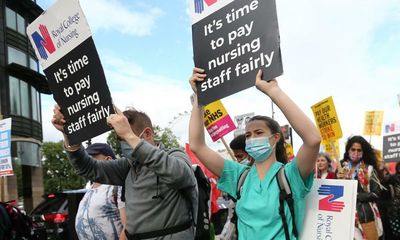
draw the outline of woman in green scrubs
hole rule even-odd
[[[286,165],[287,159],[284,143],[284,139],[278,123],[274,120],[265,116],[254,116],[246,125],[245,131],[246,139],[246,151],[255,159],[255,163],[251,168],[244,182],[240,198],[237,203],[236,211],[238,216],[238,235],[240,240],[286,239],[282,220],[279,214],[279,188],[275,175],[284,164],[286,176],[293,194],[295,223],[297,230],[301,231],[305,205],[305,197],[311,188],[313,180],[313,169],[315,165],[321,140],[319,132],[313,123],[301,110],[280,88],[275,79],[267,81],[262,79],[262,73],[260,69],[256,77],[256,86],[258,90],[270,97],[275,104],[279,107],[293,128],[301,138],[303,143],[294,159]],[[237,186],[240,175],[248,167],[233,161],[227,160],[206,145],[204,136],[203,115],[203,108],[198,105],[196,95],[194,97],[189,129],[189,142],[192,150],[203,164],[218,177],[218,188],[237,198]],[[204,70],[195,67],[190,82],[195,95],[197,91],[195,83],[203,81],[206,77]],[[293,232],[293,218],[286,203],[284,211],[289,232],[289,239],[298,239]]]

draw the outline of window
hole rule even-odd
[[[19,115],[21,112],[20,94],[19,87],[19,80],[16,78],[10,76],[9,79],[10,97],[10,110],[11,114]]]
[[[27,57],[26,53],[23,52],[15,48],[8,46],[8,62],[9,64],[14,62],[15,63],[19,64],[26,67],[28,66],[27,63]]]
[[[15,30],[17,29],[17,23],[16,16],[15,12],[7,7],[6,8],[6,23],[7,27],[8,27]]]
[[[41,122],[40,119],[40,93],[36,91],[37,90],[33,87],[31,87],[31,96],[32,114],[32,119],[37,120],[35,121]]]
[[[30,104],[28,84],[26,82],[22,81],[20,81],[20,88],[21,106],[21,115],[25,117],[30,118]]]
[[[17,14],[16,13],[17,21],[17,30],[20,34],[25,35],[26,35],[26,27],[25,20],[21,15]]]
[[[30,69],[35,70],[33,71],[39,72],[39,70],[38,61],[35,59],[31,57],[29,59],[29,65]]]
[[[23,35],[26,35],[26,23],[24,18],[20,15],[14,11],[6,7],[6,26],[18,32]]]
[[[30,166],[39,167],[41,166],[41,160],[39,148],[39,145],[35,143],[29,142],[23,142],[17,141],[19,142],[12,142],[12,145],[13,151],[12,152],[16,162],[20,162],[21,165],[26,165]],[[14,149],[15,149],[17,150],[15,152]]]
[[[40,113],[41,112],[40,105],[40,93],[33,87],[29,85],[24,81],[20,80],[17,78],[10,76],[9,78],[10,100],[10,113],[13,115],[17,115],[22,116],[27,118],[31,118],[36,121],[41,122]]]

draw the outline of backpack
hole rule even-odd
[[[202,170],[199,165],[194,164],[192,167],[196,179],[198,192],[198,205],[197,218],[195,223],[196,229],[195,236],[195,240],[199,240],[210,239],[211,231],[210,220],[211,190],[211,185],[209,180]]]
[[[296,238],[298,238],[298,231],[295,222],[295,217],[293,199],[291,188],[284,170],[284,164],[275,175],[280,191],[279,194],[279,214],[282,220],[286,240],[290,240],[290,238],[287,220],[284,211],[284,202],[286,201],[290,211],[292,217],[293,233]],[[237,186],[237,195],[236,202],[241,198],[241,194],[244,182],[251,168],[246,168],[244,172],[240,175]],[[236,211],[234,211],[231,222],[235,224],[236,228],[237,233],[237,218]]]

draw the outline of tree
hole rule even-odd
[[[43,169],[44,187],[45,193],[57,192],[61,191],[65,189],[78,189],[83,187],[85,183],[84,179],[76,174],[75,170],[69,162],[67,155],[63,147],[63,142],[61,141],[59,142],[47,142],[43,143],[42,147],[43,159]]]
[[[171,129],[167,128],[162,128],[157,125],[153,126],[154,132],[154,138],[155,142],[160,142],[167,148],[179,148],[183,149],[183,147],[179,144],[178,139],[173,133]],[[107,143],[111,146],[115,153],[121,155],[121,150],[119,142],[117,138],[117,136],[114,130],[112,130],[109,134],[107,138]]]

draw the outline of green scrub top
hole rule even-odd
[[[247,239],[252,240],[264,240],[277,239],[285,240],[285,237],[282,220],[279,214],[279,187],[275,175],[283,164],[279,162],[275,162],[271,167],[262,181],[259,178],[254,164],[251,168],[244,182],[240,199],[236,205],[236,210],[238,218],[238,226],[239,240],[243,240]],[[303,224],[305,204],[305,197],[312,187],[313,179],[313,175],[311,172],[305,182],[302,178],[296,163],[296,157],[290,163],[285,164],[285,173],[290,184],[293,196],[296,225],[300,233]],[[241,173],[245,170],[246,166],[230,160],[225,160],[223,171],[217,183],[218,188],[223,191],[236,198],[237,183]],[[296,239],[292,231],[292,217],[286,202],[285,204],[285,213],[291,236],[291,239]]]

